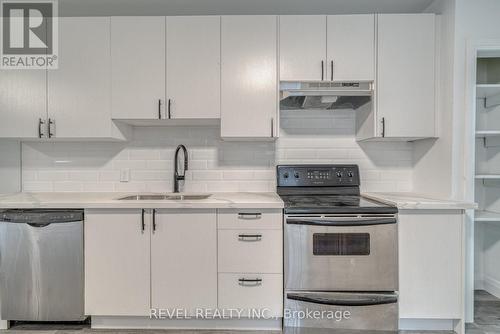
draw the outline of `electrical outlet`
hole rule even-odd
[[[120,170],[120,182],[129,182],[130,180],[130,169],[126,168]]]

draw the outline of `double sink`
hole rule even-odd
[[[131,195],[119,198],[116,200],[139,201],[160,201],[164,200],[169,201],[169,200],[174,201],[197,200],[201,200],[209,198],[212,194],[138,194],[134,195]]]

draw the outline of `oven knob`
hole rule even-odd
[[[297,180],[299,177],[299,173],[297,172],[296,173],[295,171],[294,176]]]
[[[288,173],[284,173],[283,176],[286,180],[289,176],[289,174]]]
[[[340,171],[336,173],[336,176],[340,178],[342,177],[342,173]]]
[[[353,177],[353,173],[350,171],[349,170],[348,175],[351,179]]]

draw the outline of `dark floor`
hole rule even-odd
[[[466,324],[466,334],[500,334],[500,300],[494,296],[483,290],[475,290],[475,309],[474,324]]]
[[[281,332],[273,331],[217,331],[213,330],[207,331],[197,330],[199,331],[189,330],[92,330],[86,325],[50,325],[20,324],[6,331],[0,330],[0,334],[33,334],[34,330],[38,334],[91,334],[95,333],[114,334],[141,334],[146,332],[148,334],[228,334],[232,333],[245,334],[278,334]],[[477,290],[475,293],[475,313],[474,324],[466,324],[466,334],[500,334],[500,300],[494,296],[483,290]],[[400,331],[400,334],[449,334],[449,331]]]

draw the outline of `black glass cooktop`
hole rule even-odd
[[[280,195],[285,204],[285,213],[370,213],[397,213],[397,208],[383,203],[360,196],[346,195]]]

